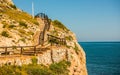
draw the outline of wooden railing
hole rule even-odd
[[[50,29],[50,25],[51,21],[46,14],[42,13],[38,13],[35,17],[37,18],[41,18],[43,21],[45,25],[44,26],[43,32],[42,30],[39,37],[39,41],[40,39],[39,43],[40,45],[44,45],[45,32],[49,30]]]
[[[2,46],[4,47],[0,47],[0,49],[4,49],[2,50],[0,50],[0,55],[3,55],[1,54],[6,55],[7,55],[11,53],[11,51],[14,55],[14,49],[18,49],[19,50],[19,54],[22,55],[24,51],[25,48],[30,48],[34,51],[34,55],[36,55],[36,46]],[[8,50],[11,49],[13,50]]]
[[[52,45],[56,44],[57,45],[66,45],[66,39],[65,38],[61,38],[51,35],[48,34],[48,40],[51,44]]]

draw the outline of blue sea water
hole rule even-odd
[[[79,43],[83,48],[86,54],[87,60],[86,58],[87,62],[87,66],[88,74],[91,75],[120,75],[120,42],[79,42]]]

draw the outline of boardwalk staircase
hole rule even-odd
[[[44,23],[44,24],[40,26],[43,26],[39,28],[43,31],[40,32],[39,41],[39,45],[42,45],[43,46],[45,42],[46,31],[49,31],[50,27],[51,20],[50,20],[46,14],[42,13],[38,13],[35,17],[36,18],[41,18]],[[40,21],[40,20],[41,19],[37,20]]]
[[[39,37],[39,41],[38,45],[34,46],[18,46],[12,47],[14,46],[6,47],[8,46],[4,47],[0,47],[0,49],[4,49],[2,50],[4,51],[0,52],[0,55],[11,55],[9,54],[16,55],[16,54],[23,55],[27,55],[31,56],[35,55],[42,54],[48,50],[50,50],[50,48],[46,47],[47,45],[45,47],[44,43],[47,41],[44,39],[48,39],[46,40],[48,41],[52,44],[51,45],[57,44],[58,45],[65,45],[66,44],[66,40],[63,38],[59,38],[55,36],[49,35],[45,32],[49,31],[50,27],[51,20],[48,18],[48,16],[43,13],[40,13],[35,16],[37,18],[41,18],[43,20],[40,22],[43,22],[43,26],[40,27],[41,31]],[[14,48],[18,49],[18,54],[16,50],[14,52],[13,49]],[[46,38],[47,37],[49,38]]]

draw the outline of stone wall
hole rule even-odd
[[[28,57],[24,56],[25,57],[21,56],[17,57],[9,56],[10,57],[6,56],[8,57],[0,57],[0,66],[5,65],[11,65],[22,66],[22,64],[26,64],[27,65],[32,63],[31,58],[32,57]]]
[[[66,54],[67,49],[63,49],[57,48],[58,49],[54,48],[56,49],[48,50],[42,54],[37,54],[39,55],[35,57],[38,59],[38,62],[36,63],[40,64],[49,65],[53,63],[54,61],[54,63],[57,62],[64,60],[66,60],[66,56],[67,52]],[[33,62],[31,60],[33,56],[18,56],[18,57],[10,55],[10,56],[5,57],[1,56],[0,57],[0,64],[1,66],[6,64],[9,65],[14,65],[21,66],[23,64],[27,64],[25,65],[30,64]]]
[[[62,61],[63,60],[67,60],[67,54],[66,56],[67,52],[66,54],[67,50],[68,49],[62,48],[54,48],[51,50],[49,50],[43,54],[39,55],[38,55],[37,59],[38,57],[38,64],[44,64],[45,65],[53,63]]]

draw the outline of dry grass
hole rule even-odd
[[[9,16],[9,18],[10,18],[19,22],[24,21],[26,21],[30,23],[37,24],[37,20],[32,18],[32,16],[25,12],[23,12],[16,10],[7,8],[3,6],[1,6],[5,9],[4,10],[3,12],[0,12]]]

